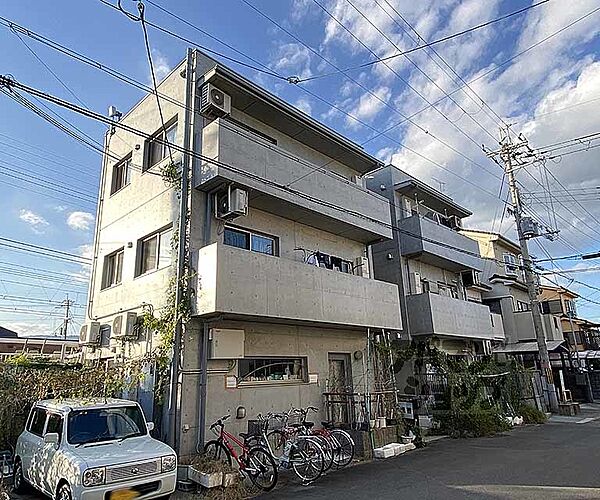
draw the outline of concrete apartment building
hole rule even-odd
[[[559,316],[564,337],[571,350],[580,352],[600,350],[600,333],[598,329],[600,325],[585,319],[578,316],[575,300],[579,297],[579,295],[564,287],[544,285],[540,287],[540,297],[543,311]]]
[[[175,419],[180,453],[192,453],[203,439],[211,422],[224,414],[233,414],[227,426],[234,432],[244,431],[257,413],[309,405],[322,406],[322,392],[340,390],[365,391],[365,351],[368,330],[401,330],[397,285],[374,279],[368,244],[392,238],[387,198],[363,187],[362,176],[380,165],[377,160],[343,137],[233,71],[196,51],[168,75],[159,86],[164,127],[153,95],[146,96],[120,120],[151,135],[146,139],[117,127],[107,138],[100,190],[94,258],[89,300],[89,317],[81,336],[87,359],[130,358],[150,352],[158,341],[156,334],[136,328],[137,317],[150,306],[157,313],[164,307],[170,279],[175,275],[175,256],[170,244],[179,209],[179,195],[157,175],[172,155],[177,164],[182,158],[180,151],[170,151],[154,137],[194,150],[191,186],[190,227],[190,256],[193,273],[192,316],[182,338],[180,398]],[[150,367],[147,390],[151,390],[152,371]],[[202,374],[207,365],[206,386]]]
[[[482,281],[490,286],[491,290],[484,292],[482,298],[484,303],[488,305],[491,311],[502,316],[506,341],[506,345],[496,352],[520,354],[537,353],[537,347],[532,315],[530,304],[522,270],[522,261],[519,247],[516,243],[501,235],[484,231],[462,229],[461,233],[477,242],[482,257],[486,260],[482,275]],[[562,328],[560,319],[546,311],[542,310],[542,320],[546,341],[551,352],[557,350],[564,340]]]
[[[459,232],[463,219],[471,215],[469,211],[457,204],[449,197],[393,166],[389,165],[369,174],[368,186],[372,191],[389,199],[391,219],[397,228],[392,239],[374,244],[372,250],[375,278],[399,285],[399,289],[404,332],[414,339],[435,338],[440,348],[450,354],[470,357],[491,353],[492,343],[504,341],[504,329],[500,314],[491,314],[488,306],[482,303],[482,294],[491,289],[478,279],[484,263],[480,257],[477,243]]]

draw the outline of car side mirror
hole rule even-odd
[[[154,430],[155,426],[153,422],[147,422],[147,428],[148,432],[152,432]]]
[[[44,437],[44,442],[45,444],[49,444],[58,445],[60,439],[58,433],[46,433]]]

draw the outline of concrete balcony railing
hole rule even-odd
[[[280,319],[310,323],[394,329],[401,329],[400,311],[397,285],[313,266],[300,262],[253,252],[217,243],[199,249],[196,254],[197,262],[193,264],[197,271],[196,300],[194,314],[201,316],[216,314],[246,317]]]
[[[222,162],[228,166],[204,162],[194,168],[194,186],[198,189],[208,191],[223,183],[230,182],[250,188],[250,206],[300,222],[359,241],[368,242],[384,237],[391,238],[389,205],[386,199],[346,179],[326,171],[326,167],[305,161],[260,137],[249,132],[228,121],[217,119],[203,128],[202,151],[203,155]]]
[[[533,315],[531,311],[522,311],[520,312],[514,312],[515,323],[517,332],[517,341],[535,341],[536,337],[533,320]],[[564,338],[559,319],[550,314],[542,314],[542,324],[546,340],[548,341],[557,340],[563,340]]]
[[[483,267],[483,262],[479,256],[479,248],[477,242],[445,226],[416,215],[398,221],[403,256],[419,256],[421,260],[436,266],[458,271],[473,269],[481,271]]]
[[[499,328],[492,328],[491,315],[488,306],[481,304],[427,292],[422,294],[410,295],[406,297],[411,336],[432,335],[488,340],[499,340],[504,338],[504,333],[500,334]]]

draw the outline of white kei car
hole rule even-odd
[[[96,399],[92,400],[46,400],[36,403],[31,410],[24,432],[20,436],[16,445],[14,472],[14,487],[17,492],[30,485],[56,500],[96,500],[167,499],[175,489],[177,472],[177,458],[172,448],[149,436],[154,424],[147,423],[140,407],[136,402],[114,399]]]

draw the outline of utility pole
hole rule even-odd
[[[59,307],[65,307],[65,313],[63,323],[60,328],[61,336],[66,340],[68,333],[68,325],[71,320],[70,311],[70,306],[74,303],[69,298],[67,293],[65,301],[63,301]]]
[[[504,164],[504,169],[508,180],[514,217],[518,234],[523,263],[525,280],[532,312],[534,329],[538,347],[541,375],[546,382],[550,412],[559,413],[558,403],[544,330],[543,326],[536,282],[534,274],[532,261],[528,249],[528,238],[533,236],[524,232],[523,222],[522,205],[514,173],[515,163],[519,167],[518,153],[523,147],[527,147],[528,143],[520,135],[517,142],[513,144],[510,132],[510,126],[500,129],[501,136],[500,149],[489,153],[490,156],[499,156]]]

